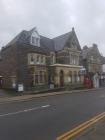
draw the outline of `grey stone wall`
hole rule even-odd
[[[46,54],[42,51],[44,50],[39,49],[34,46],[23,44],[25,45],[18,45],[17,53],[18,57],[17,64],[18,69],[17,74],[18,80],[18,84],[24,84],[24,87],[26,91],[30,86],[30,80],[28,68],[28,53],[35,53]]]
[[[10,88],[12,87],[11,78],[11,76],[15,76],[13,75],[17,76],[17,68],[18,70],[17,63],[17,46],[15,45],[13,46],[9,46],[5,48],[2,49],[1,52],[0,68],[0,75],[4,77],[2,78],[3,80],[3,84],[2,82],[3,86],[3,87]]]

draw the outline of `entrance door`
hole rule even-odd
[[[60,87],[63,87],[64,85],[64,73],[62,69],[60,72]]]
[[[2,88],[2,76],[0,76],[0,88]]]

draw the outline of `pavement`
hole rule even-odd
[[[67,94],[77,93],[84,92],[93,91],[97,90],[101,90],[105,89],[105,87],[101,87],[103,88],[95,88],[82,90],[78,90],[66,91],[54,92],[44,93],[40,93],[36,94],[38,93],[32,94],[31,93],[27,95],[22,94],[24,95],[21,94],[23,93],[19,93],[19,96],[15,96],[11,97],[6,95],[6,93],[2,90],[0,90],[0,95],[3,95],[1,96],[0,97],[0,103],[3,103],[16,102],[24,101],[31,100],[34,98],[38,98],[50,96],[60,95]]]
[[[0,89],[0,98],[4,97],[8,97],[8,95],[6,91],[2,89]]]

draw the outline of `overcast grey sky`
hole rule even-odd
[[[98,44],[100,52],[104,54],[105,56],[105,4],[105,0],[0,0],[0,46],[2,46],[6,44],[22,30],[25,29],[25,30],[29,30],[34,27],[37,27],[39,34],[52,38],[64,33],[71,31],[71,28],[74,27],[78,37],[80,43],[82,47],[85,45],[89,45],[90,47],[92,43]]]

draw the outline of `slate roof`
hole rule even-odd
[[[73,33],[73,29],[72,31],[57,37],[52,39],[45,37],[40,35],[40,47],[46,50],[46,52],[51,51],[58,51],[62,49],[63,49],[63,47],[67,44],[65,43],[69,40],[68,39],[72,38]],[[6,45],[6,46],[13,45],[15,43],[16,43],[30,44],[30,39],[32,32],[34,28],[32,30],[28,31],[23,30],[23,31],[16,36],[13,40]],[[78,46],[79,50],[81,50],[80,45],[79,45]],[[80,43],[78,42],[78,44]],[[78,41],[78,38],[77,40]]]
[[[30,40],[31,32],[29,31],[24,31],[26,30],[23,31],[16,36],[13,40],[9,42],[6,46],[13,45],[15,43],[21,43],[26,44],[30,44]],[[47,38],[43,36],[40,36],[40,41],[41,47],[44,47],[42,48],[47,50],[45,51],[54,51],[55,50],[54,47],[54,41],[51,39]]]
[[[11,45],[18,42],[20,43],[24,43],[28,44],[29,42],[30,36],[30,32],[28,31],[23,30],[23,31],[18,34],[15,38],[6,45],[7,46]]]
[[[40,50],[40,47],[35,46],[28,44],[22,44],[21,46],[24,50],[26,47],[26,52],[28,49],[28,52],[32,53],[36,52],[35,53],[47,54],[47,53],[46,49],[42,48]],[[17,45],[18,47],[18,44]],[[31,47],[30,48],[30,46],[31,46]]]
[[[70,37],[72,34],[72,32],[68,32],[68,33],[62,35],[55,38],[53,38],[55,46],[55,50],[58,51],[62,49],[64,48],[62,47],[64,47],[66,42]]]
[[[42,36],[40,36],[40,42],[41,46],[47,50],[48,51],[55,51],[54,44],[54,43],[53,39],[50,39],[46,37]]]

